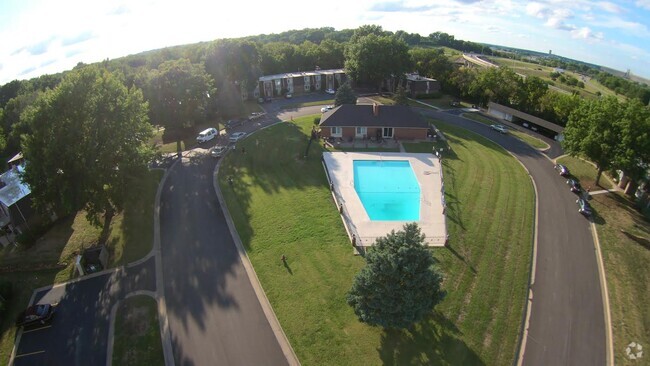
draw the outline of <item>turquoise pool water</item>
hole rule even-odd
[[[420,187],[413,171],[408,161],[400,161],[353,160],[354,178],[354,187],[370,219],[374,221],[416,221],[420,219]]]

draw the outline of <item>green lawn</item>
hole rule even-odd
[[[315,101],[311,102],[308,102],[289,104],[282,107],[282,109],[292,109],[311,106],[324,105],[330,105],[335,103],[335,99],[326,99],[324,100]]]
[[[385,105],[394,105],[395,103],[395,102],[392,98],[381,96],[373,96],[367,98],[378,102],[379,103]]]
[[[144,366],[164,364],[164,359],[161,341],[156,300],[148,296],[140,295],[126,299],[121,303],[116,316],[115,325],[115,335],[113,355],[113,365],[140,365]]]
[[[451,103],[458,100],[458,98],[449,95],[443,94],[439,98],[421,99],[416,99],[422,102],[435,106],[441,109],[449,109],[454,108]],[[461,107],[467,107],[470,105],[464,105],[463,106],[461,102]]]
[[[564,75],[573,77],[585,84],[584,88],[573,87],[562,83],[558,80],[554,81],[550,78],[550,74],[554,72],[554,68],[540,65],[528,62],[496,57],[490,57],[491,60],[498,64],[512,69],[517,73],[528,76],[536,76],[548,82],[553,82],[555,86],[570,93],[577,92],[583,97],[590,98],[598,98],[595,92],[599,92],[604,96],[616,96],[615,92],[601,84],[593,78],[588,78],[582,79],[581,75],[567,70],[564,71]],[[624,100],[623,96],[617,96],[619,99]]]
[[[581,159],[569,155],[557,159],[557,163],[565,165],[569,170],[572,176],[578,179],[585,190],[590,187],[591,192],[600,189],[609,189],[614,188],[610,180],[606,177],[606,173],[603,173],[600,179],[599,186],[596,186],[595,181],[597,173],[597,168],[593,165]]]
[[[550,148],[548,144],[540,139],[539,139],[528,134],[514,129],[510,129],[511,134],[529,145],[536,149],[544,150]]]
[[[6,364],[12,347],[16,329],[11,321],[28,303],[34,289],[44,286],[67,281],[76,276],[74,262],[77,254],[83,249],[98,243],[102,233],[101,229],[93,226],[88,222],[84,211],[80,211],[76,214],[61,219],[29,248],[9,246],[0,251],[0,269],[8,273],[0,273],[0,280],[10,280],[17,291],[8,309],[10,316],[0,323],[0,363]],[[145,173],[145,177],[132,187],[132,199],[128,200],[123,212],[113,217],[107,235],[106,244],[109,250],[109,266],[113,267],[125,264],[141,258],[151,251],[153,244],[153,213],[155,193],[163,172],[156,170]]]
[[[615,365],[635,365],[648,364],[637,360],[630,360],[625,353],[625,349],[630,342],[642,343],[644,349],[643,361],[647,356],[647,348],[650,343],[650,289],[650,222],[635,209],[632,202],[621,193],[593,195],[590,202],[597,215],[595,219],[604,262],[609,295],[613,334]]]
[[[415,364],[490,365],[513,364],[525,301],[531,253],[534,195],[529,178],[521,166],[501,148],[485,139],[463,130],[436,123],[446,134],[454,151],[444,159],[450,247],[432,250],[445,274],[444,289],[449,293],[430,318],[408,331],[386,331],[361,324],[344,300],[354,276],[364,264],[363,259],[354,255],[337,211],[332,202],[321,160],[322,145],[312,144],[308,159],[303,158],[314,116],[309,116],[257,132],[256,137],[239,142],[246,148],[247,154],[231,154],[225,158],[218,179],[238,231],[264,289],[302,365],[392,365]],[[410,148],[431,151],[432,145],[406,145]],[[284,253],[288,259],[286,268],[279,259]],[[227,176],[235,177],[234,185],[227,184]]]

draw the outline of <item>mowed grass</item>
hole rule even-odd
[[[522,61],[496,57],[490,57],[490,59],[501,66],[510,68],[517,73],[528,76],[536,76],[548,82],[553,82],[555,86],[570,93],[577,92],[583,97],[592,99],[600,97],[595,93],[599,92],[604,96],[617,96],[620,100],[624,100],[624,97],[618,95],[612,90],[599,83],[596,79],[589,77],[582,78],[581,74],[566,70],[562,73],[566,76],[571,76],[584,83],[585,88],[573,87],[563,83],[558,80],[552,81],[550,74],[555,71],[555,68]]]
[[[650,222],[633,207],[634,203],[620,193],[592,195],[591,203],[597,214],[595,221],[597,228],[604,264],[609,297],[613,334],[615,365],[636,365],[647,364],[647,349],[650,344],[650,289]],[[630,360],[624,350],[632,342],[640,343],[644,348],[643,358],[638,360]]]
[[[445,275],[444,288],[449,294],[430,317],[410,330],[387,331],[360,323],[344,299],[354,277],[364,265],[364,259],[354,255],[337,210],[332,201],[321,160],[322,145],[311,144],[308,158],[303,158],[312,124],[313,115],[260,131],[239,143],[246,148],[246,154],[230,154],[224,159],[218,179],[238,231],[264,289],[302,365],[403,365],[407,364],[474,365],[512,364],[514,358],[525,303],[531,251],[534,196],[531,183],[521,166],[500,147],[476,135],[438,123],[437,127],[446,133],[453,150],[444,160],[445,181],[450,239],[449,247],[432,250]],[[433,145],[419,144],[411,148],[430,152]],[[284,253],[288,259],[285,267],[280,259]],[[235,178],[232,186],[227,183],[227,176]]]
[[[113,361],[113,365],[139,365],[143,366],[156,365],[163,365],[164,361],[158,317],[157,304],[156,300],[146,295],[137,295],[129,298],[120,303],[116,316],[115,323]]]
[[[282,109],[291,109],[304,107],[322,105],[330,105],[335,103],[335,99],[325,99],[323,100],[315,101],[298,103],[290,104],[283,106]]]
[[[610,189],[614,188],[613,183],[607,178],[605,171],[601,176],[598,187],[595,183],[597,172],[597,168],[590,163],[579,158],[567,155],[557,159],[557,163],[565,165],[569,170],[571,175],[579,180],[584,189],[591,187],[589,191],[594,191],[598,189]]]

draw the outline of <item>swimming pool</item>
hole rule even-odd
[[[405,160],[353,160],[354,188],[370,220],[377,221],[418,221],[420,217],[420,187],[409,162]]]

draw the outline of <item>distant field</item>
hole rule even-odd
[[[551,82],[550,73],[554,71],[554,68],[526,62],[504,58],[494,57],[490,57],[491,60],[501,66],[505,66],[511,68],[517,73],[529,76],[537,76],[547,81]],[[566,85],[556,80],[553,82],[557,88],[570,92],[577,91],[582,96],[588,98],[595,98],[597,97],[596,93],[599,92],[605,96],[609,95],[616,96],[614,92],[604,86],[594,79],[587,77],[583,79],[581,75],[570,71],[565,71],[564,74],[568,76],[572,76],[579,80],[584,82],[585,88],[583,89]]]

